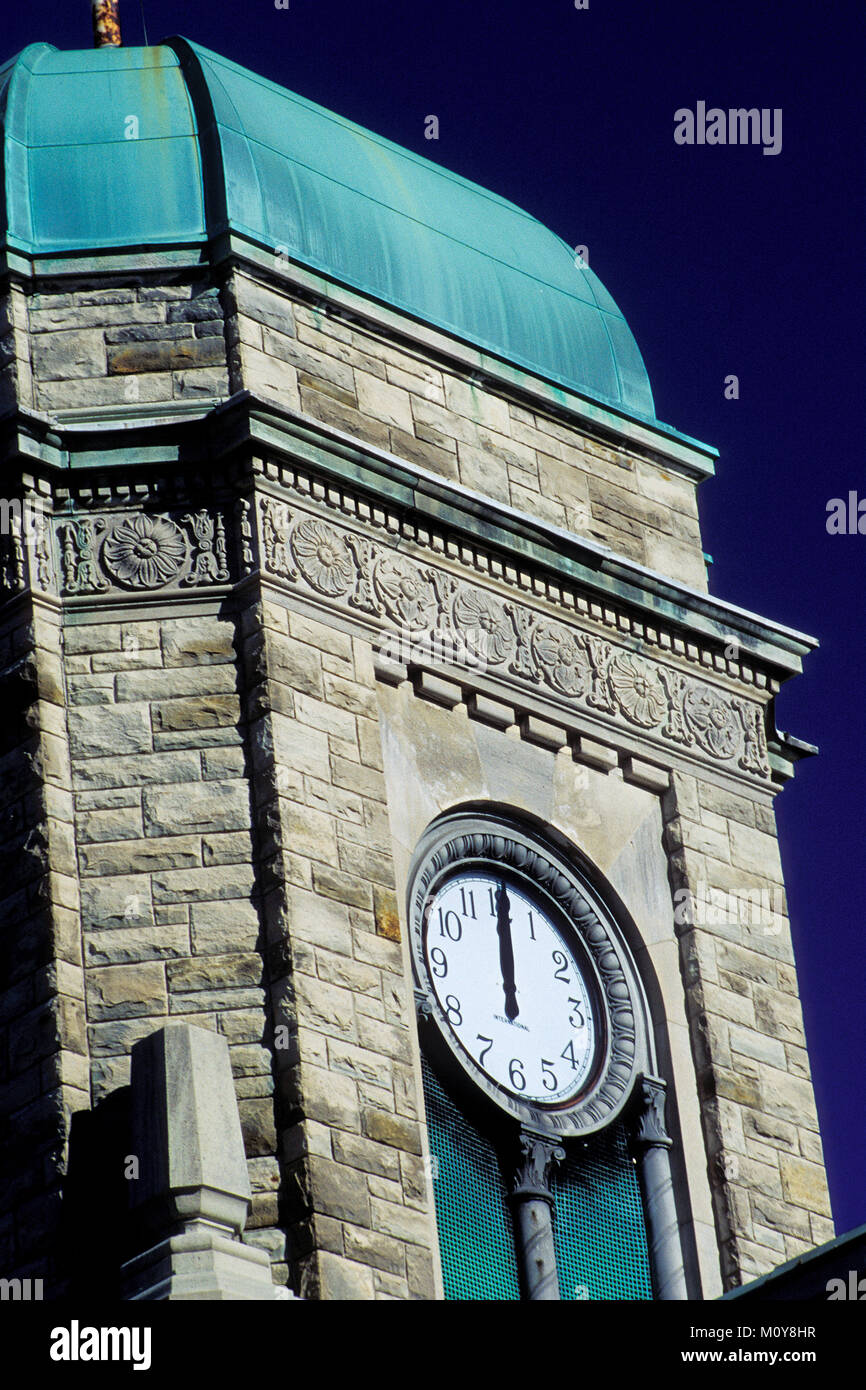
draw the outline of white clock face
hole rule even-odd
[[[597,1054],[598,1030],[592,1000],[574,953],[551,916],[511,877],[483,867],[453,876],[434,892],[425,915],[423,953],[432,988],[452,1034],[487,1077],[510,1094],[536,1105],[560,1107],[581,1092],[592,1074]]]

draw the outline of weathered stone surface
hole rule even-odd
[[[106,371],[106,353],[102,333],[99,329],[76,327],[68,331],[54,331],[35,340],[33,346],[33,364],[37,377],[43,381],[103,377]]]
[[[212,781],[150,788],[146,788],[143,794],[143,809],[145,832],[148,836],[158,836],[199,832],[235,830],[248,827],[250,818],[249,791],[246,782],[217,782]]]
[[[192,836],[165,836],[159,839],[125,840],[113,843],[82,844],[79,848],[79,863],[82,874],[123,875],[149,872],[161,869],[194,869],[201,864],[200,840]]]
[[[176,959],[187,956],[190,951],[189,929],[183,923],[146,927],[128,926],[114,930],[103,930],[86,934],[84,938],[84,959],[86,967],[138,963],[150,960]]]
[[[377,1269],[400,1275],[405,1272],[405,1248],[402,1242],[387,1236],[346,1224],[344,1228],[345,1251],[348,1256]]]
[[[828,1218],[832,1215],[824,1170],[820,1165],[789,1154],[781,1154],[780,1159],[781,1175],[785,1198],[796,1206],[801,1207]]]
[[[166,967],[168,986],[172,993],[192,992],[217,988],[253,986],[261,982],[263,968],[261,959],[257,954],[236,952],[228,955],[208,955],[199,959],[169,962]]]
[[[69,710],[68,719],[70,749],[73,755],[80,757],[121,756],[146,752],[151,749],[152,743],[149,705],[141,703],[114,707],[78,707]]]
[[[364,1174],[355,1169],[314,1155],[310,1160],[310,1181],[312,1198],[316,1209],[327,1215],[368,1227],[370,1219],[370,1201]]]
[[[421,1154],[420,1135],[418,1125],[399,1116],[376,1109],[366,1109],[362,1117],[364,1132],[371,1139],[414,1154]]]
[[[171,699],[153,706],[153,731],[187,731],[216,728],[235,724],[239,717],[238,701],[234,695],[216,695],[206,694],[195,697]]]
[[[130,965],[120,965],[93,969],[88,972],[86,985],[89,1017],[95,1021],[132,1018],[137,1016],[166,1014],[167,1010],[167,997],[164,965],[153,962]]]

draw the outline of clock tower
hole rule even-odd
[[[146,1298],[194,1296],[142,1215],[188,1191],[196,1163],[176,1136],[228,1127],[214,1152],[228,1225],[210,1254],[247,1261],[231,1296],[256,1297],[257,1277],[311,1299],[710,1299],[833,1236],[772,805],[806,746],[776,731],[773,699],[814,645],[810,638],[710,596],[695,497],[716,452],[659,420],[640,351],[615,301],[580,256],[515,205],[179,37],[155,46],[68,53],[37,43],[4,67],[3,517],[0,557],[0,674],[5,710],[0,767],[4,843],[2,1053],[4,1272],[45,1280],[46,1298],[77,1291],[84,1249],[106,1286]],[[174,1097],[165,1130],[140,1121],[158,1096]],[[103,1219],[93,1222],[82,1171],[98,1186]],[[208,1125],[188,1122],[208,1095]]]

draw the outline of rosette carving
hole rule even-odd
[[[153,589],[165,586],[178,576],[188,556],[189,545],[185,536],[169,517],[140,514],[122,519],[104,542],[102,556],[104,566],[119,584],[136,589]]]
[[[700,745],[717,757],[728,759],[734,754],[738,743],[737,721],[730,706],[705,686],[690,686],[685,695],[683,705],[686,721]]]
[[[346,595],[354,586],[356,572],[354,563],[344,536],[326,522],[313,518],[304,518],[295,528],[292,538],[292,551],[299,570],[311,585],[321,593],[333,598]]]
[[[592,670],[583,639],[558,624],[543,622],[536,627],[532,639],[533,652],[547,679],[556,688],[567,695],[583,698],[591,684]]]
[[[453,612],[455,625],[466,635],[477,654],[485,657],[487,663],[495,665],[507,660],[513,651],[515,642],[514,631],[503,604],[494,596],[485,590],[462,587],[455,598]]]
[[[664,688],[655,670],[640,658],[630,653],[618,653],[611,663],[609,674],[610,683],[622,712],[632,722],[646,728],[657,725],[667,713],[668,703]]]
[[[422,634],[435,626],[438,614],[438,605],[433,585],[415,565],[399,554],[385,553],[379,558],[374,571],[374,584],[376,593],[387,614],[414,637]]]

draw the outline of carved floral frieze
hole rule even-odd
[[[230,582],[231,577],[228,565],[225,522],[221,513],[202,509],[173,518],[166,513],[137,512],[103,516],[77,515],[69,519],[57,518],[55,523],[62,581],[61,593],[71,595],[99,595],[115,589],[136,592],[160,591],[171,587],[199,587]]]
[[[314,592],[327,600],[376,616],[388,629],[422,650],[453,652],[459,665],[471,653],[471,665],[553,692],[558,698],[625,721],[640,731],[685,748],[695,748],[719,762],[768,779],[770,771],[760,708],[753,702],[731,696],[677,670],[550,617],[401,552],[306,513],[294,513],[285,502],[265,495],[259,499],[264,566],[275,576]]]

